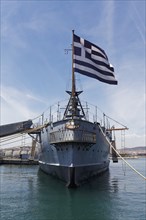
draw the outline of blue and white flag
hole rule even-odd
[[[114,70],[113,66],[109,63],[108,58],[104,50],[90,42],[74,34],[73,39],[74,48],[73,49],[73,65],[74,71],[82,74],[99,80],[105,83],[111,84],[115,84],[116,85],[118,83],[114,75]]]

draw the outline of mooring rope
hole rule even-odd
[[[138,171],[124,159],[119,153],[112,145],[111,143],[112,150],[113,149],[122,160],[133,170],[144,179],[146,180],[146,177],[143,175]]]
[[[110,142],[105,134],[100,126],[99,127],[100,129],[103,134],[108,142],[110,146],[117,154],[128,166],[140,176],[145,180],[146,180],[146,177],[143,175],[138,171],[124,159],[120,154],[113,146]]]

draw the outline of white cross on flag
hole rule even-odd
[[[90,42],[74,34],[73,37],[73,42],[74,46],[73,51],[74,52],[73,57],[73,65],[74,71],[82,74],[99,80],[105,83],[117,85],[118,82],[117,81],[115,78],[114,74],[114,70],[113,66],[109,63],[108,58],[105,52],[101,48]]]

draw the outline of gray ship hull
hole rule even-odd
[[[109,142],[106,140],[105,135],[102,129],[98,123],[92,123],[88,121],[79,120],[79,119],[74,120],[73,126],[68,120],[63,120],[50,125],[48,127],[44,128],[41,134],[42,141],[41,146],[41,153],[39,161],[40,167],[43,171],[56,177],[66,182],[69,187],[76,186],[93,176],[97,175],[107,170],[109,166],[109,155],[110,149]]]
[[[85,182],[89,179],[102,173],[108,170],[109,166],[109,160],[108,162],[104,164],[85,166],[77,167],[73,167],[57,166],[44,164],[41,162],[40,161],[40,166],[41,170],[46,173],[58,178],[63,181],[67,183],[65,184],[69,187],[75,187]]]

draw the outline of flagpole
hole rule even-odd
[[[73,63],[75,62],[73,62],[74,56],[74,30],[72,30],[72,96],[71,94],[72,100],[72,120],[73,118],[74,117],[76,113],[74,112],[76,112],[75,99],[76,94],[75,81],[75,76]]]
[[[76,91],[75,86],[75,76],[73,64],[74,54],[74,30],[72,30],[72,97],[75,97],[75,89]]]

